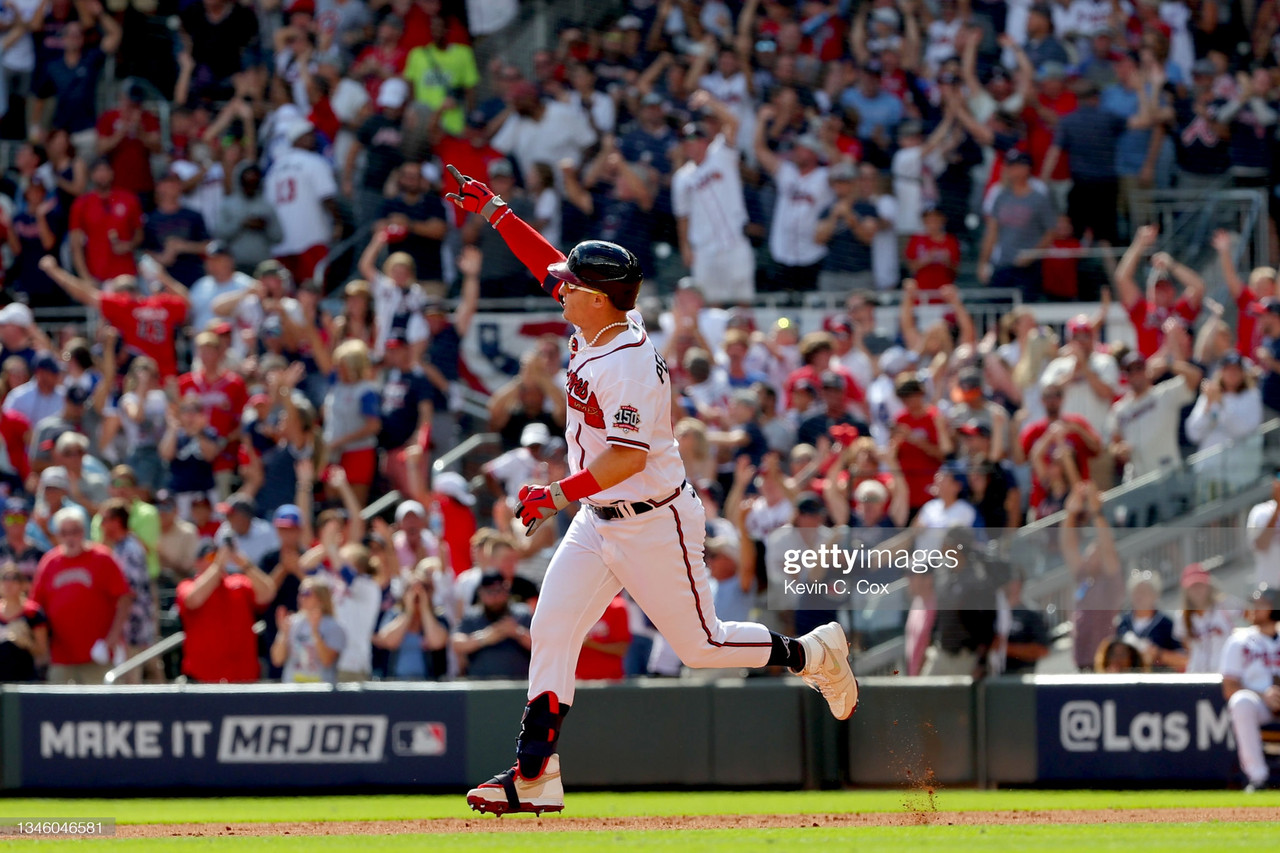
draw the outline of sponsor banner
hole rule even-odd
[[[548,297],[547,309],[529,312],[481,312],[477,314],[467,336],[462,340],[462,358],[468,373],[491,394],[518,372],[520,358],[543,334],[550,334],[565,340],[570,328]],[[801,334],[822,329],[824,320],[841,312],[810,307],[775,308],[757,307],[750,310],[757,328],[766,331],[780,318],[790,318]],[[1036,314],[1044,324],[1061,324],[1082,310],[1092,310],[1079,304],[1037,305]],[[1105,340],[1133,342],[1134,334],[1128,319],[1117,305],[1106,328]],[[919,305],[916,310],[917,322],[922,329],[947,318],[950,307],[935,303]],[[897,306],[875,308],[876,327],[884,333],[898,328],[899,310]],[[997,317],[1010,309],[1008,304],[969,305],[970,310],[985,313],[975,318],[983,328],[993,324]],[[657,344],[665,338],[658,323],[646,323]],[[568,344],[562,343],[562,354]]]
[[[1036,683],[1036,699],[1039,781],[1089,780],[1167,780],[1228,781],[1238,774],[1234,735],[1219,681],[1210,677],[1109,680],[1105,677],[1039,678]]]
[[[18,696],[22,751],[21,786],[42,788],[331,786],[336,785],[453,785],[465,783],[465,692],[448,690],[270,691],[232,692],[223,688],[192,688],[147,692],[128,689],[103,692],[24,689]]]

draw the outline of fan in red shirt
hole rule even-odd
[[[260,676],[257,638],[252,629],[258,614],[275,598],[275,583],[237,550],[206,543],[197,558],[196,567],[199,572],[195,578],[183,580],[177,587],[176,599],[186,638],[184,642],[182,672],[190,679],[200,682],[244,683],[257,681]]]
[[[117,109],[107,111],[99,119],[96,126],[99,153],[108,158],[116,174],[115,188],[144,196],[154,192],[155,186],[150,159],[152,154],[164,152],[158,116],[141,109],[147,93],[139,86],[135,84],[124,87]]]
[[[408,50],[398,44],[404,29],[402,21],[391,14],[379,23],[376,33],[375,42],[362,50],[347,73],[351,78],[362,81],[372,100],[376,101],[379,89],[383,80],[393,77],[399,77],[403,71],[407,57]]]
[[[1053,143],[1057,123],[1060,118],[1073,112],[1078,108],[1077,94],[1066,88],[1066,69],[1058,63],[1048,62],[1037,72],[1038,92],[1033,101],[1023,109],[1022,117],[1027,127],[1027,141],[1028,153],[1032,156],[1034,173],[1043,178],[1042,169],[1046,155]],[[1048,180],[1055,181],[1070,180],[1068,155],[1062,151]]]
[[[609,604],[600,619],[589,631],[582,647],[575,674],[578,680],[619,680],[625,677],[624,660],[631,639],[626,602],[619,593]]]
[[[37,569],[30,597],[44,610],[49,623],[51,662],[48,681],[56,683],[100,683],[109,665],[94,663],[92,649],[102,639],[110,650],[120,647],[134,597],[128,582],[110,550],[104,544],[86,543],[83,510],[66,508],[55,513],[49,525],[60,543],[42,557]]]
[[[1026,424],[1017,442],[1021,451],[1021,460],[1028,460],[1033,457],[1036,445],[1042,440],[1054,444],[1062,442],[1071,447],[1081,480],[1090,480],[1089,461],[1102,450],[1102,443],[1088,421],[1081,416],[1061,413],[1063,385],[1052,385],[1042,389],[1041,399],[1047,416]],[[1045,489],[1033,473],[1029,506],[1038,506],[1045,496]]]
[[[157,266],[155,275],[168,292],[145,296],[139,294],[137,278],[131,275],[118,276],[104,283],[102,292],[88,282],[61,269],[54,256],[46,256],[40,260],[40,268],[72,297],[89,307],[98,309],[106,321],[118,331],[127,349],[133,353],[148,356],[156,362],[162,377],[166,378],[178,375],[175,345],[178,330],[186,319],[188,305],[186,288]]]
[[[434,476],[432,484],[433,500],[442,520],[443,531],[441,538],[448,547],[450,566],[455,576],[472,567],[472,562],[470,541],[478,529],[473,507],[477,500],[470,492],[466,481],[461,475],[451,472],[444,472]]]
[[[485,131],[486,121],[482,112],[473,111],[468,114],[464,133],[462,137],[446,135],[439,140],[434,149],[441,162],[454,164],[462,175],[487,175],[489,164],[496,160],[503,159],[504,155],[489,145]],[[443,177],[441,189],[442,196],[458,191],[457,183],[447,171]],[[455,218],[455,224],[461,227],[468,214],[460,208],[449,204]]]
[[[905,254],[909,270],[916,280],[918,289],[922,291],[936,291],[944,286],[954,284],[960,259],[960,248],[957,238],[946,231],[946,213],[937,207],[926,207],[923,213],[925,232],[910,237]]]
[[[22,490],[31,472],[27,449],[29,443],[31,426],[27,418],[18,412],[8,411],[0,411],[0,483],[7,483],[13,493]]]
[[[227,444],[212,465],[215,473],[234,471],[237,467],[242,416],[248,401],[247,389],[243,377],[223,367],[224,346],[220,337],[215,332],[205,331],[196,336],[196,368],[179,378],[179,394],[184,398],[191,394],[197,396],[203,405],[210,424],[219,436],[228,440]]]
[[[441,0],[416,0],[404,14],[404,30],[399,43],[407,51],[413,48],[426,45],[433,40],[433,20],[443,16]],[[454,44],[470,44],[470,38],[466,28],[455,16],[445,16],[446,30],[445,45]]]
[[[1079,297],[1078,257],[1077,252],[1082,246],[1080,240],[1075,237],[1072,223],[1069,217],[1064,214],[1059,217],[1053,236],[1048,247],[1049,253],[1041,262],[1042,288],[1045,294],[1056,300],[1069,301],[1077,301]]]
[[[1155,245],[1159,232],[1157,227],[1148,225],[1139,228],[1132,243],[1116,268],[1115,279],[1121,301],[1135,330],[1138,350],[1144,357],[1151,358],[1164,342],[1163,326],[1166,320],[1175,315],[1185,320],[1188,326],[1193,325],[1200,312],[1205,288],[1204,282],[1195,271],[1175,261],[1165,252],[1157,253],[1151,257],[1152,272],[1145,297],[1135,281],[1136,268],[1140,258]],[[1184,289],[1179,297],[1172,280],[1177,279]]]
[[[944,417],[935,406],[926,405],[924,386],[916,379],[906,379],[897,384],[896,393],[906,409],[896,417],[891,433],[900,443],[898,447],[898,461],[908,488],[910,510],[916,511],[933,497],[929,490],[942,461],[952,452],[954,445]]]
[[[1277,295],[1277,273],[1274,267],[1258,267],[1251,271],[1247,285],[1241,280],[1232,258],[1232,238],[1226,231],[1217,231],[1213,237],[1212,244],[1218,255],[1225,282],[1235,302],[1238,312],[1238,320],[1236,334],[1236,348],[1241,354],[1251,358],[1262,341],[1257,322],[1257,316],[1250,311],[1250,306],[1257,302]]]
[[[808,381],[816,388],[821,387],[822,373],[835,372],[845,380],[847,402],[859,406],[865,403],[865,393],[849,371],[837,363],[833,363],[832,359],[835,349],[835,342],[833,337],[828,331],[807,333],[799,344],[803,366],[793,371],[786,380],[785,408],[791,408],[792,394],[797,384],[803,381]]]
[[[112,187],[115,173],[111,163],[102,158],[94,164],[90,172],[90,191],[76,199],[71,205],[69,217],[69,235],[74,269],[80,277],[100,281],[137,272],[133,251],[141,242],[143,234],[141,205],[137,197],[127,190]]]

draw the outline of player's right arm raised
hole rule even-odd
[[[557,299],[560,281],[548,275],[550,265],[565,262],[565,256],[553,246],[531,225],[514,215],[504,200],[483,183],[463,175],[451,164],[446,167],[459,185],[459,192],[447,194],[447,198],[465,211],[481,215],[499,233],[515,255],[530,271],[548,294]]]

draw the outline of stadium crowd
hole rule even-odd
[[[1234,305],[1213,303],[1199,272],[1160,250],[1154,226],[1135,227],[1130,192],[1152,187],[1270,186],[1280,94],[1275,35],[1280,6],[1202,2],[833,2],[634,0],[600,27],[567,27],[523,69],[498,58],[480,68],[460,5],[434,0],[297,0],[281,3],[6,0],[0,13],[0,135],[18,146],[0,196],[6,250],[0,332],[0,482],[4,490],[0,679],[89,683],[156,640],[172,614],[186,633],[180,672],[191,682],[525,677],[531,616],[556,526],[527,539],[512,513],[518,486],[564,476],[564,331],[549,329],[490,392],[488,423],[460,412],[458,388],[470,378],[461,350],[482,299],[534,294],[535,281],[485,224],[447,205],[445,163],[485,181],[560,248],[593,236],[636,252],[652,281],[641,311],[674,381],[679,448],[710,517],[706,555],[721,619],[746,619],[778,580],[776,535],[888,537],[899,527],[952,543],[1064,512],[1060,550],[1080,579],[1074,658],[1080,668],[1210,670],[1236,615],[1221,609],[1208,572],[1188,566],[1184,615],[1158,612],[1158,578],[1124,578],[1099,495],[1110,486],[1179,464],[1188,453],[1246,440],[1280,411],[1280,302],[1274,269],[1236,270],[1230,233],[1211,237]],[[1049,650],[1043,618],[1021,602],[1023,572],[976,557],[934,588],[933,575],[911,575],[908,607],[851,624],[862,645],[906,632],[906,674],[1024,672]],[[619,596],[587,639],[577,671],[584,680],[679,674],[680,665],[636,606]],[[812,329],[787,319],[757,325],[756,293],[838,293],[846,306]],[[483,466],[483,490],[452,471],[429,476],[429,462],[484,428],[500,434],[504,452]],[[974,282],[1019,290],[1023,303],[980,334],[959,286]],[[1279,509],[1273,500],[1251,516],[1260,579],[1280,583]],[[1104,309],[1053,328],[1036,317],[1037,302],[1100,299]],[[348,279],[328,282],[327,253],[353,234],[363,247]],[[1104,315],[1114,297],[1133,324],[1133,346],[1106,341]],[[90,323],[43,328],[34,312],[85,305]],[[1229,489],[1257,479],[1257,459],[1214,472]],[[393,487],[405,496],[388,520],[362,511]],[[877,323],[879,292],[901,296],[896,324]],[[801,634],[828,612],[773,613]],[[1115,266],[1080,262],[1088,248],[1117,248]],[[159,661],[125,678],[163,680]],[[661,273],[676,261],[686,276],[672,289]],[[119,95],[100,113],[99,85]],[[1100,534],[1082,551],[1078,527]]]

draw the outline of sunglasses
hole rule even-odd
[[[4,517],[4,524],[9,525],[25,524],[28,520],[28,516],[24,514],[6,514]]]
[[[300,590],[298,593],[298,597],[301,598],[309,597],[313,595],[313,591],[309,590]]]
[[[111,486],[117,488],[131,488],[134,484],[128,480],[122,479],[116,479],[111,481]]]
[[[563,288],[568,291],[580,291],[603,296],[607,296],[603,291],[587,287],[567,281],[563,281],[562,284]]]

